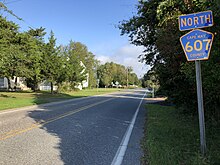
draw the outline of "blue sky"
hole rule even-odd
[[[137,0],[61,0],[63,1],[54,0],[0,0],[1,2],[5,2],[8,8],[14,12],[18,16],[22,18],[24,22],[15,19],[8,15],[6,15],[8,18],[19,24],[22,30],[27,30],[30,25],[32,28],[45,27],[47,32],[54,31],[58,44],[67,44],[70,40],[82,42],[83,44],[87,45],[88,49],[96,55],[96,58],[103,62],[112,61],[128,66],[132,66],[139,77],[146,73],[147,68],[144,64],[138,63],[138,56],[143,49],[129,44],[129,38],[126,36],[120,36],[120,30],[115,26],[118,26],[120,21],[129,19],[131,17],[136,13]]]

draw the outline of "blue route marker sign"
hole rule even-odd
[[[182,46],[185,53],[186,57],[188,61],[203,60],[207,60],[209,57],[210,52],[214,36],[212,33],[202,30],[196,29],[197,30],[193,30],[186,34],[181,37],[180,40]]]
[[[179,16],[179,27],[180,31],[188,30],[198,28],[208,27],[213,26],[213,18],[212,11],[206,11],[202,12],[196,13],[184,15]]]

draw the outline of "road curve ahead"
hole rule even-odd
[[[145,90],[131,90],[112,94],[73,100],[61,103],[42,105],[35,109],[29,110],[22,110],[3,112],[0,113],[0,165],[118,165],[122,164],[127,165],[136,165],[140,164],[141,151],[140,148],[140,139],[142,136],[145,111],[143,102],[145,95]]]

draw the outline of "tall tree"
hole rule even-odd
[[[0,76],[5,77],[6,77],[8,81],[8,85],[9,89],[11,89],[11,85],[10,80],[14,78],[14,76],[20,76],[21,73],[23,69],[23,62],[24,58],[22,52],[21,54],[19,42],[21,36],[20,35],[18,31],[18,25],[15,24],[15,23],[8,21],[4,18],[0,16],[0,55],[1,59],[0,66]]]
[[[81,47],[76,44],[72,41],[71,40],[69,44],[65,49],[65,55],[67,60],[66,62],[66,66],[68,78],[68,80],[71,84],[72,88],[74,88],[77,84],[83,82],[81,81],[85,80],[85,74],[86,74],[84,65],[81,60],[81,55],[83,55],[81,51]]]
[[[45,80],[49,82],[50,82],[51,86],[51,92],[53,95],[53,90],[54,84],[58,78],[58,72],[60,67],[63,67],[59,64],[61,64],[59,60],[58,53],[58,49],[56,47],[56,39],[53,32],[51,31],[49,39],[49,41],[45,46],[45,51],[43,55],[43,59],[42,72],[45,77]]]
[[[29,61],[28,67],[31,72],[31,74],[27,79],[27,83],[34,91],[39,90],[38,87],[39,83],[43,80],[43,76],[42,71],[43,67],[42,65],[44,61],[43,60],[43,55],[45,52],[45,46],[44,37],[46,33],[44,28],[40,27],[42,28],[34,29],[30,29],[27,33],[28,37],[29,36],[26,44],[27,44],[26,50],[25,50],[28,57]]]

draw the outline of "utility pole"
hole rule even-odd
[[[127,68],[127,89],[128,87],[128,66]]]
[[[98,93],[99,84],[100,80],[98,74],[98,64],[96,62],[96,85],[97,91]]]
[[[152,97],[153,99],[155,97],[155,93],[154,84],[153,84]]]

